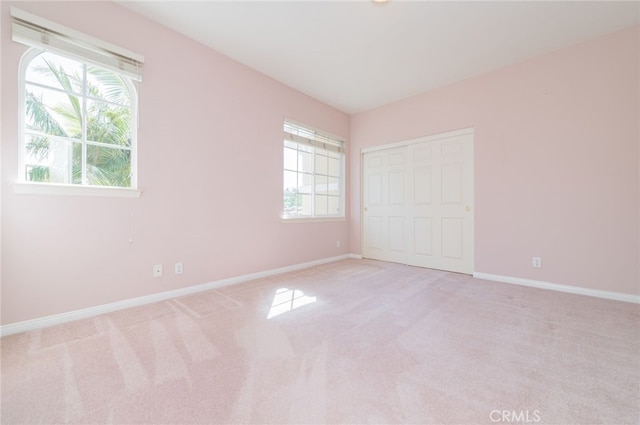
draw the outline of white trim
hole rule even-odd
[[[324,217],[320,216],[314,217],[297,217],[282,217],[281,219],[282,223],[308,223],[331,222],[346,222],[346,216],[332,217]]]
[[[26,112],[25,95],[27,87],[26,72],[32,60],[46,51],[40,48],[34,47],[27,50],[20,59],[19,67],[18,116],[18,138],[19,142],[18,163],[19,176],[15,188],[16,193],[28,194],[75,195],[117,197],[140,197],[142,191],[137,189],[138,180],[137,175],[138,168],[137,161],[138,157],[137,147],[139,123],[138,98],[138,85],[131,82],[129,78],[122,79],[129,92],[131,103],[130,107],[131,115],[131,130],[130,161],[131,187],[126,188],[89,185],[32,182],[26,181],[25,170],[25,118]],[[83,161],[83,174],[87,170]],[[63,53],[60,57],[69,57]]]
[[[139,62],[144,62],[144,56],[134,52],[80,32],[54,22],[24,11],[15,7],[11,7],[11,16],[26,21],[31,22],[39,26],[48,28],[55,32],[62,33],[70,37],[82,40],[105,50],[111,51],[119,55],[129,57]]]
[[[640,296],[616,292],[599,290],[547,282],[507,276],[496,275],[492,274],[478,272],[474,272],[473,277],[475,278],[525,286],[574,294],[607,299],[638,304],[640,304]]]
[[[47,183],[26,182],[15,182],[14,187],[15,193],[24,194],[51,195],[93,196],[100,197],[111,197],[138,198],[142,195],[142,190],[128,188],[100,186],[71,185]]]
[[[418,138],[392,143],[361,149],[361,156],[366,153],[395,148],[407,146],[420,143],[444,139],[463,135],[474,134],[474,127],[461,129],[433,135],[420,137]]]
[[[346,259],[357,258],[352,253],[339,256],[326,258],[264,271],[229,278],[183,288],[120,301],[68,312],[0,326],[0,336],[5,336],[22,332],[48,327],[112,312],[128,308],[136,307],[208,290],[236,284],[284,273],[295,271]]]
[[[37,47],[56,52],[70,54],[76,57],[127,75],[132,78],[142,81],[141,68],[144,62],[144,57],[139,54],[64,26],[14,7],[11,7],[12,25],[12,40],[25,45]]]
[[[296,128],[303,131],[305,133],[314,133],[322,139],[329,139],[330,142],[344,149],[346,144],[345,138],[336,135],[325,131],[310,125],[293,120],[285,117],[284,120],[284,130],[285,134],[298,134],[296,133],[291,133],[286,130],[288,126],[292,130]],[[304,135],[298,135],[301,137],[308,140],[313,141],[307,137],[304,137]]]
[[[302,220],[346,219],[346,158],[345,142],[331,137],[289,121],[285,120],[283,138],[284,144],[283,148],[285,153],[289,150],[298,152],[298,159],[300,146],[305,146],[311,149],[312,163],[315,164],[318,155],[324,156],[323,151],[337,154],[338,158],[330,157],[340,161],[340,175],[338,176],[339,192],[337,196],[329,193],[318,195],[317,190],[317,180],[319,176],[331,178],[335,178],[334,174],[330,175],[328,170],[325,174],[318,173],[314,164],[311,172],[305,171],[298,160],[295,169],[287,168],[287,164],[283,164],[283,183],[285,173],[290,172],[300,175],[304,173],[312,176],[311,191],[311,216],[306,215],[300,216],[296,215],[286,216],[283,208],[282,220]],[[338,198],[339,206],[339,215],[316,215],[316,200],[317,196],[327,196],[327,202],[329,197]]]

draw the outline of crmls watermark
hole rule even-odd
[[[520,411],[512,410],[492,410],[490,413],[490,420],[493,422],[518,423],[538,423],[541,419],[539,410],[518,410]]]

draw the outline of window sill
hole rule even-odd
[[[346,221],[346,217],[328,217],[318,218],[305,217],[301,218],[282,218],[282,223],[308,223],[329,222],[342,222]]]
[[[92,196],[97,197],[139,198],[142,194],[142,190],[128,188],[114,187],[84,186],[46,183],[19,182],[14,184],[14,189],[16,193],[23,194],[50,195]]]

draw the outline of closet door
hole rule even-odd
[[[363,164],[364,183],[363,240],[363,257],[394,262],[406,263],[408,255],[407,248],[408,202],[407,198],[408,194],[407,186],[408,176],[407,172],[409,165],[408,146],[398,148],[381,150],[365,154]]]
[[[409,209],[408,246],[407,264],[471,274],[473,269],[473,137],[469,134],[411,145],[410,184],[412,190]]]
[[[468,131],[431,137],[402,146],[365,152],[363,156],[363,257],[470,274],[473,270],[473,133]]]

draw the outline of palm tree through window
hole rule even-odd
[[[25,69],[24,80],[24,138],[24,181],[94,186],[135,187],[135,180],[133,163],[135,156],[135,129],[134,120],[135,90],[129,78],[101,67],[41,50],[33,53]]]

